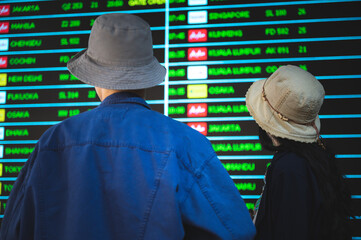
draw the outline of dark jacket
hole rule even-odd
[[[293,153],[287,152],[278,152],[275,155],[266,173],[266,182],[262,196],[255,223],[257,231],[256,240],[319,240],[320,221],[322,200],[320,191],[317,184],[316,178],[307,162],[307,160]]]
[[[51,128],[43,134],[16,181],[7,204],[0,235],[2,240],[22,239],[61,240],[159,239],[163,240],[176,239],[252,239],[255,233],[255,229],[244,203],[233,182],[215,154],[209,141],[201,134],[184,124],[151,110],[144,100],[130,93],[116,93],[106,98],[97,108],[70,118]]]

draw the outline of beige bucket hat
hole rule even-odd
[[[315,142],[319,139],[320,121],[318,114],[323,102],[325,94],[324,88],[316,78],[308,72],[296,66],[289,65],[281,67],[276,71],[267,79],[260,80],[253,83],[246,93],[246,105],[251,115],[262,129],[271,134],[278,137],[285,138],[297,141],[310,143]]]
[[[89,38],[88,47],[75,55],[67,64],[68,70],[83,82],[90,85],[108,89],[121,90],[129,90],[149,88],[159,84],[164,81],[166,70],[153,55],[152,37],[149,24],[139,17],[134,15],[119,13],[103,14],[95,19]]]

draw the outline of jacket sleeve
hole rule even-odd
[[[36,208],[34,199],[35,197],[35,189],[31,183],[34,177],[34,176],[38,173],[34,172],[34,168],[36,155],[36,147],[35,149],[22,169],[15,182],[6,205],[3,221],[1,226],[0,235],[0,240],[29,240],[34,239],[35,227],[37,225],[35,217],[35,208]]]
[[[223,239],[221,240],[233,239],[252,240],[255,234],[255,228],[253,224],[249,213],[244,202],[229,175],[215,154],[210,159],[203,164],[194,174],[194,182],[186,199],[181,203],[182,216],[184,220],[186,236],[185,239],[195,239],[200,240],[205,239],[209,240],[216,239]]]
[[[272,239],[283,240],[299,240],[310,239],[310,224],[312,204],[312,193],[310,183],[304,175],[298,173],[285,171],[274,176],[272,180],[273,183],[271,189],[271,211],[273,234]]]

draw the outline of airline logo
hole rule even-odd
[[[8,60],[7,62],[7,56],[2,56],[4,57],[0,57],[0,68],[7,68],[7,64]]]
[[[191,6],[202,5],[206,5],[208,4],[208,0],[188,0],[188,5]]]
[[[5,127],[4,129],[4,127],[0,127],[0,140],[4,140]]]
[[[5,109],[0,109],[0,122],[4,122],[5,120]]]
[[[197,85],[188,85],[187,88],[187,97],[190,98],[207,98],[208,96],[208,85],[206,84],[199,84]]]
[[[208,54],[207,48],[205,47],[202,47],[198,48],[188,48],[188,60],[191,61],[207,60]]]
[[[207,123],[205,122],[200,122],[196,123],[194,122],[190,122],[192,123],[187,123],[187,125],[203,134],[204,135],[206,136],[207,134]]]
[[[7,38],[3,38],[5,39],[0,39],[0,51],[8,51],[9,47],[9,39]]]
[[[187,107],[187,117],[206,117],[207,115],[207,104],[205,103],[201,103],[197,104],[188,104]]]
[[[3,158],[4,149],[4,145],[0,145],[0,158]]]
[[[196,24],[207,23],[208,21],[208,12],[205,10],[201,11],[189,11],[188,14],[188,24]]]
[[[7,73],[0,73],[0,86],[6,86],[7,84]]]
[[[9,22],[0,22],[0,33],[8,33],[9,31]]]
[[[188,66],[187,69],[187,78],[190,79],[207,79],[208,77],[208,67],[206,66]]]
[[[0,91],[0,104],[5,104],[6,102],[6,91]]]
[[[191,29],[193,30],[188,30],[188,42],[202,42],[207,41],[207,33],[208,35],[207,29]]]
[[[10,5],[0,5],[0,16],[6,16],[10,15]]]

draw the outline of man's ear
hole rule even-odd
[[[95,87],[95,90],[100,100],[102,101],[102,96],[101,98],[102,93],[100,88],[99,87]]]

